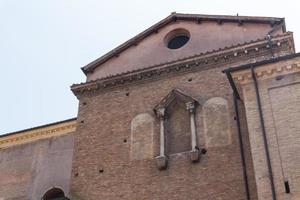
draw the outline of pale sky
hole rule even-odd
[[[0,78],[1,89],[0,108],[0,134],[19,130],[71,118],[77,115],[78,101],[69,88],[74,83],[84,82],[85,77],[80,68],[164,18],[174,11],[184,13],[231,15],[239,15],[285,17],[288,31],[293,31],[297,50],[300,44],[300,27],[299,23],[300,15],[299,6],[296,0],[274,1],[250,0],[246,1],[238,0],[204,0],[154,0],[148,1],[134,0],[27,0],[0,0],[0,65],[1,69]]]

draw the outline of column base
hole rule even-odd
[[[167,165],[168,161],[167,157],[163,155],[164,156],[159,156],[155,157],[157,166],[159,170],[163,170],[167,168]]]
[[[192,162],[199,162],[199,161],[201,157],[201,150],[197,149],[193,149],[195,150],[191,150],[190,153],[190,158]]]

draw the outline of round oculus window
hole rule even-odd
[[[190,37],[190,36],[189,32],[183,29],[178,29],[173,31],[172,31],[166,36],[165,41],[167,48],[172,49],[178,49],[182,47],[189,41]]]

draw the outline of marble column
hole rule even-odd
[[[166,109],[164,108],[159,108],[157,114],[159,118],[160,122],[160,155],[156,157],[157,163],[158,168],[162,170],[167,168],[167,158],[165,154],[165,127]]]
[[[195,102],[187,102],[186,104],[186,108],[189,112],[190,123],[191,139],[191,150],[190,154],[191,156],[191,160],[194,162],[199,160],[200,158],[200,150],[197,146],[197,137],[195,121]]]

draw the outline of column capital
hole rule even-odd
[[[190,102],[185,103],[186,107],[187,110],[191,113],[193,113],[195,110],[195,102],[192,101]]]
[[[166,108],[162,107],[160,108],[158,108],[157,111],[157,116],[161,119],[165,119],[166,117]]]

